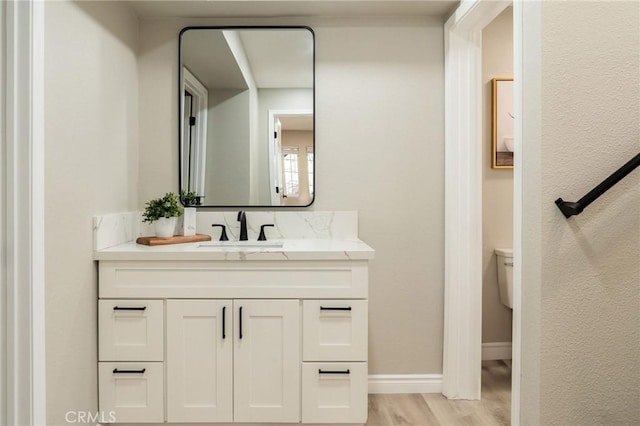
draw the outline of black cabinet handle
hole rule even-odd
[[[339,311],[350,311],[352,310],[351,306],[343,307],[330,307],[320,306],[320,310]]]
[[[226,318],[226,306],[223,306],[222,311],[222,339],[225,339],[226,337],[226,328],[225,324]]]
[[[146,310],[146,306],[136,307],[126,307],[114,306],[113,309],[114,311],[119,310],[141,311],[142,311]]]
[[[116,368],[113,370],[113,374],[141,374],[145,373],[146,369],[147,368],[144,368],[140,370],[120,370]]]
[[[335,374],[350,374],[350,369],[344,370],[325,370],[319,369],[319,374],[330,374],[328,375]]]
[[[241,305],[239,308],[239,338],[241,339],[243,338],[243,334],[242,319],[243,315],[242,314],[243,308]]]

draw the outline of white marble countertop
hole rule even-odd
[[[213,241],[194,243],[176,244],[152,247],[138,244],[133,241],[100,250],[94,251],[94,260],[113,260],[117,261],[136,260],[161,260],[170,261],[174,260],[211,261],[264,260],[365,260],[374,258],[374,250],[365,243],[357,239],[342,240],[322,239],[288,239],[282,240],[235,242],[236,241],[222,242]]]

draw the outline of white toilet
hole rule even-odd
[[[497,271],[499,291],[501,303],[512,309],[513,307],[513,249],[495,249],[494,251],[496,255],[497,263]]]

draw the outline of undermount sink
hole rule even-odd
[[[283,248],[284,243],[280,241],[220,241],[216,242],[202,243],[198,245],[198,248],[234,248],[238,249],[249,248]]]

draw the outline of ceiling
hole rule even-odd
[[[313,131],[313,115],[302,115],[298,116],[278,116],[281,124],[281,130],[284,131],[298,130],[299,131]]]
[[[209,89],[248,89],[247,84],[237,63],[221,31],[197,30],[191,30],[183,33],[181,41],[182,57],[182,62],[198,79],[201,83]]]
[[[281,0],[277,1],[265,0],[237,0],[229,1],[211,0],[207,1],[197,0],[138,0],[128,2],[139,16],[143,18],[170,17],[197,18],[211,17],[224,18],[255,17],[333,16],[348,17],[375,16],[433,16],[444,17],[454,10],[460,0]]]
[[[267,30],[243,31],[239,32],[246,55],[252,71],[257,88],[313,88],[313,40],[310,32],[303,29],[294,30]]]

